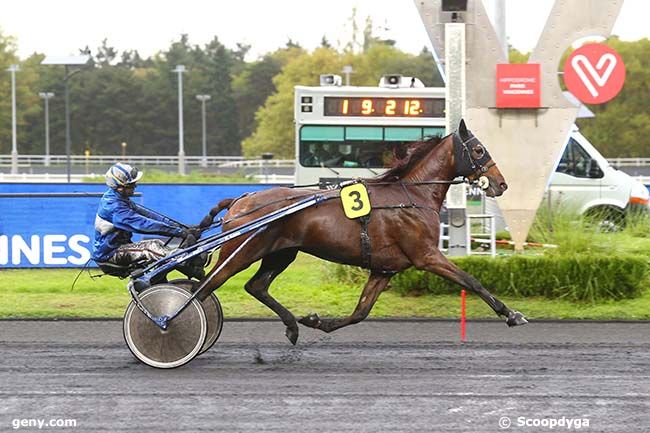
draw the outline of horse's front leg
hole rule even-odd
[[[300,319],[299,323],[312,328],[319,329],[325,332],[331,332],[348,325],[355,324],[363,320],[367,317],[379,296],[386,288],[391,277],[379,274],[371,274],[368,281],[364,287],[358,303],[353,313],[349,316],[344,318],[324,319],[319,318],[317,314],[313,313]]]
[[[414,264],[417,269],[431,272],[459,285],[475,293],[493,309],[497,315],[506,317],[506,322],[508,326],[516,326],[528,323],[523,314],[509,308],[485,289],[478,280],[471,275],[463,271],[450,261],[438,250],[415,261]]]

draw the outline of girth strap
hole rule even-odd
[[[360,223],[361,227],[360,237],[361,239],[361,245],[362,267],[367,269],[371,269],[371,241],[368,232],[368,226],[370,219],[370,213],[368,215],[357,218]]]

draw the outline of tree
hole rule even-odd
[[[108,45],[107,37],[102,41],[102,45],[97,49],[97,53],[94,57],[95,63],[100,67],[105,67],[111,65],[117,57],[118,51],[113,47]]]
[[[530,53],[523,53],[518,50],[510,45],[509,46],[509,63],[524,64],[528,62],[528,58],[530,57]]]
[[[257,111],[256,116],[258,127],[254,133],[242,143],[244,154],[251,157],[258,156],[264,152],[273,152],[278,158],[292,158],[294,153],[294,136],[293,119],[294,85],[301,85],[313,86],[319,84],[319,75],[325,71],[340,71],[343,65],[342,57],[333,49],[321,47],[316,49],[312,54],[302,53],[284,67],[281,73],[273,79],[277,92],[268,97],[264,106]]]
[[[35,61],[31,58],[21,63],[16,54],[15,39],[0,32],[0,71],[2,79],[0,79],[0,153],[8,154],[12,150],[12,99],[11,94],[12,88],[10,76],[7,70],[11,64],[17,64],[20,69],[16,74],[16,115],[18,151],[23,154],[29,152],[31,147],[27,139],[28,124],[27,119],[35,112],[39,112],[38,97],[32,89],[38,78]]]
[[[257,125],[255,119],[255,112],[263,105],[266,100],[276,89],[272,79],[281,71],[282,66],[279,59],[267,54],[263,59],[246,65],[244,71],[233,80],[233,90],[239,114],[238,123],[239,130],[241,137],[246,138],[254,131]]]

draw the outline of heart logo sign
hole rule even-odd
[[[615,50],[603,44],[587,44],[574,51],[565,63],[564,72],[564,80],[568,90],[584,103],[593,104],[599,104],[609,101],[619,93],[625,80],[625,67],[621,58]]]

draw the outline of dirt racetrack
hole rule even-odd
[[[650,323],[532,322],[524,327],[509,329],[501,322],[468,322],[468,343],[458,343],[458,323],[447,321],[368,321],[328,335],[302,327],[298,346],[292,347],[283,335],[284,327],[279,321],[226,321],[221,339],[215,347],[186,366],[175,370],[156,370],[136,362],[123,342],[120,321],[0,321],[0,431],[12,431],[18,419],[75,419],[76,427],[46,429],[50,431],[120,431],[193,432],[201,431],[338,432],[476,432],[521,431],[650,432]],[[39,431],[25,427],[17,431]]]

